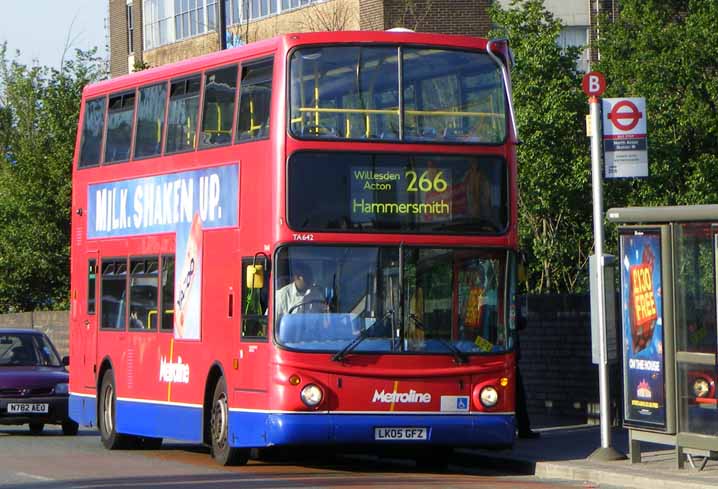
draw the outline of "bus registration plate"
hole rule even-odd
[[[48,403],[8,403],[7,408],[7,413],[48,413]]]
[[[426,427],[375,427],[375,440],[379,441],[386,440],[427,440],[428,431]]]

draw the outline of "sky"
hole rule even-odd
[[[66,47],[69,43],[68,57],[72,58],[75,47],[85,50],[97,45],[99,57],[106,58],[105,21],[107,14],[108,0],[0,0],[0,43],[7,42],[9,58],[15,59],[15,53],[18,49],[21,54],[18,60],[24,64],[33,64],[36,60],[38,64],[58,68]]]

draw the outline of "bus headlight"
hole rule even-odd
[[[323,396],[322,390],[318,386],[314,384],[309,384],[302,388],[300,393],[300,397],[302,401],[306,406],[310,408],[314,408],[320,404],[322,400]]]
[[[696,397],[705,397],[709,394],[710,388],[709,382],[703,378],[697,378],[693,384],[693,391]]]
[[[488,386],[483,388],[480,392],[480,401],[483,406],[487,408],[493,407],[497,404],[498,400],[498,393],[496,389],[492,386]]]

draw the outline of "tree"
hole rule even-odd
[[[506,9],[495,3],[490,12],[496,25],[488,37],[508,37],[516,62],[512,70],[513,96],[519,135],[523,143],[518,147],[519,195],[519,226],[521,246],[529,256],[529,291],[537,293],[585,290],[587,283],[586,265],[592,246],[589,142],[585,135],[586,97],[581,93],[580,74],[575,70],[580,48],[561,49],[556,42],[562,26],[544,7],[542,0],[513,1]]]
[[[596,68],[605,74],[607,81],[606,97],[645,97],[648,129],[649,178],[643,180],[613,181],[608,184],[605,194],[607,205],[619,206],[638,205],[644,206],[718,203],[718,74],[718,33],[715,20],[718,16],[718,3],[713,0],[622,0],[620,14],[613,24],[605,22],[599,45],[601,58]]]
[[[68,305],[69,277],[71,170],[82,88],[89,82],[100,79],[104,74],[103,65],[93,52],[76,51],[74,59],[64,62],[59,69],[24,65],[8,58],[6,44],[0,47],[0,141],[2,145],[0,156],[0,268],[4,271],[0,283],[0,311],[20,311],[41,308],[62,308]]]
[[[419,31],[425,29],[432,16],[437,15],[433,10],[433,0],[400,0],[399,5],[401,12],[399,19],[397,21],[397,27],[401,27],[408,28],[415,31]]]
[[[353,7],[353,2],[346,0],[335,0],[325,3],[311,2],[311,8],[305,8],[302,12],[302,17],[300,21],[301,29],[310,32],[328,32],[348,30],[354,25],[356,16]]]

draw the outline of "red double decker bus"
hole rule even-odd
[[[245,463],[250,449],[279,445],[349,445],[430,449],[435,458],[455,447],[504,446],[513,444],[517,245],[515,129],[510,102],[507,43],[476,38],[402,32],[349,32],[288,35],[95,84],[84,90],[73,175],[70,413],[79,424],[97,426],[105,448],[159,446],[165,437],[210,445],[213,457],[221,464]]]

